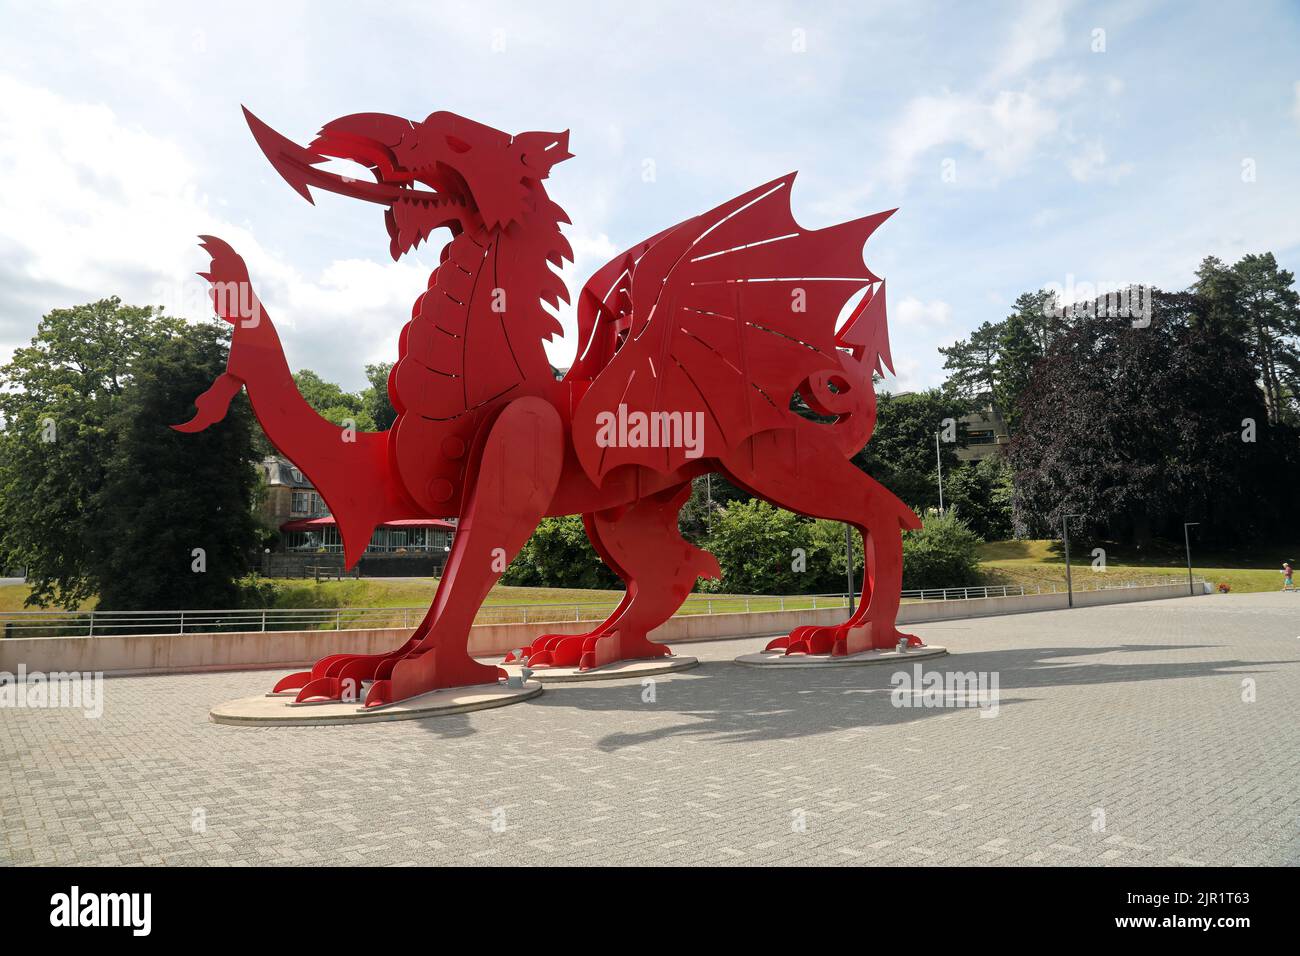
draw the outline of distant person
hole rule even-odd
[[[1292,565],[1288,562],[1284,562],[1281,571],[1284,576],[1284,580],[1282,588],[1285,591],[1291,591],[1295,590],[1293,578],[1293,570]]]

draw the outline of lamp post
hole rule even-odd
[[[1184,522],[1185,545],[1187,560],[1189,587],[1189,595],[1194,596],[1195,592],[1193,583],[1192,568],[1190,553],[1190,544],[1189,529],[1194,526],[1198,526],[1200,522],[1192,522],[1190,523]]]
[[[944,510],[942,479],[942,463],[940,449],[940,434],[937,430],[935,434],[936,456],[938,475],[939,507],[939,511],[942,516]]]
[[[852,528],[851,524],[845,523],[845,537],[849,617],[852,617],[855,607],[855,591],[853,561]]]
[[[706,526],[711,532],[712,522],[712,508],[711,485],[711,473],[706,473]]]
[[[1067,586],[1067,601],[1068,607],[1073,608],[1072,582],[1069,549],[1068,524],[1068,519],[1083,517],[1079,514],[1064,514],[1062,520],[1063,537],[1065,556]]]

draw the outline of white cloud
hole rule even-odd
[[[1294,85],[1294,101],[1292,111],[1292,116],[1300,123],[1300,81],[1296,81]]]
[[[890,304],[889,319],[891,345],[895,374],[886,376],[880,388],[894,393],[923,390],[939,385],[942,381],[942,375],[934,358],[937,346],[946,345],[963,335],[955,328],[952,306],[946,301],[935,299],[926,301],[910,296]]]
[[[1057,54],[1064,45],[1065,35],[1064,15],[1069,4],[1061,0],[1030,0],[1022,6],[1021,16],[1012,24],[1008,41],[999,54],[991,79],[996,83],[1020,76],[1032,66]]]
[[[351,259],[328,263],[317,276],[302,275],[293,265],[264,248],[247,229],[222,218],[197,183],[196,166],[175,143],[123,123],[106,106],[74,101],[0,74],[0,180],[11,185],[0,193],[0,222],[4,223],[5,288],[0,306],[0,347],[6,355],[28,338],[38,317],[51,309],[116,294],[132,304],[162,304],[191,320],[208,316],[205,284],[193,274],[206,266],[196,235],[214,234],[228,241],[247,260],[254,285],[281,331],[292,367],[311,367],[352,387],[359,386],[364,362],[396,358],[397,332],[409,317],[410,304],[424,288],[428,271],[416,262],[383,263]]]
[[[1061,108],[1088,87],[1088,79],[1075,69],[1057,62],[1066,40],[1065,16],[1070,3],[1032,0],[1023,6],[990,70],[967,90],[921,95],[908,101],[889,133],[887,167],[891,183],[898,188],[922,170],[940,175],[940,161],[917,163],[920,156],[945,146],[951,151],[939,158],[956,160],[956,182],[979,181],[990,184],[1019,173],[1040,155],[1055,155],[1056,132],[1062,127]],[[1107,88],[1114,95],[1122,88],[1122,83],[1114,79]]]
[[[1089,141],[1077,144],[1073,147],[1067,161],[1067,167],[1072,177],[1079,182],[1100,181],[1112,183],[1132,172],[1132,164],[1108,164],[1108,155],[1100,141]]]
[[[939,300],[923,302],[913,297],[908,297],[903,299],[894,306],[890,314],[890,323],[895,323],[901,328],[905,328],[914,331],[934,331],[950,326],[952,319],[952,308],[949,303]]]
[[[1031,220],[1031,224],[1034,228],[1039,229],[1044,228],[1053,224],[1061,218],[1060,210],[1053,207],[1044,207],[1034,214]]]
[[[959,145],[972,151],[991,166],[997,176],[1015,173],[1033,156],[1040,143],[1059,127],[1058,115],[1029,93],[1001,91],[991,97],[945,92],[939,95],[918,97],[909,102],[901,119],[891,130],[889,172],[894,184],[900,184],[914,174],[920,156],[939,146]],[[958,161],[958,182],[962,179],[961,163]],[[940,167],[936,161],[934,172],[937,177]]]
[[[1057,130],[1061,121],[1052,103],[1074,95],[1084,86],[1084,78],[1074,72],[1056,67],[1037,80],[1028,76],[1031,68],[1054,57],[1064,47],[1066,2],[1033,1],[1023,5],[1020,16],[1010,27],[1007,42],[997,55],[993,69],[967,92],[943,92],[915,97],[907,103],[889,135],[888,173],[896,188],[917,174],[919,157],[941,145],[959,147],[974,152],[977,164],[987,164],[988,169],[976,168],[974,175],[989,182],[1020,172]],[[944,157],[958,160],[957,182],[966,177],[960,157]]]
[[[210,220],[204,199],[193,187],[193,167],[179,150],[141,130],[122,126],[107,107],[71,102],[10,77],[0,76],[0,177],[7,185],[0,193],[0,215],[8,242],[18,245],[23,274],[36,286],[60,286],[103,293],[115,289],[125,273],[162,272],[181,265],[181,253],[169,234],[177,210],[185,209],[197,226]]]

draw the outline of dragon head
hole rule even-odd
[[[384,206],[391,256],[396,260],[444,226],[458,233],[503,230],[539,211],[546,197],[542,183],[554,164],[568,158],[568,133],[526,132],[514,136],[448,112],[435,112],[420,122],[380,113],[356,113],[328,122],[308,147],[299,146],[266,125],[245,108],[244,112],[255,139],[279,174],[300,194],[312,202],[309,185]],[[374,183],[316,168],[332,158],[355,162],[372,170]]]

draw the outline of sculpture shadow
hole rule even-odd
[[[892,674],[920,663],[923,671],[989,672],[999,675],[999,708],[1016,706],[1038,699],[1020,692],[1035,688],[1141,682],[1255,673],[1270,665],[1300,663],[1296,660],[1256,661],[1225,659],[1216,661],[1119,663],[1067,662],[1061,659],[1112,653],[1151,653],[1197,649],[1214,645],[1126,645],[964,652],[959,656],[924,659],[906,665],[803,669],[753,668],[726,662],[705,662],[694,670],[657,678],[656,702],[642,702],[642,683],[623,682],[553,685],[529,705],[541,709],[575,708],[595,714],[654,710],[681,715],[682,721],[634,732],[613,732],[599,741],[599,748],[610,752],[673,738],[702,738],[740,744],[904,724],[960,712],[953,708],[899,707],[891,704]]]

